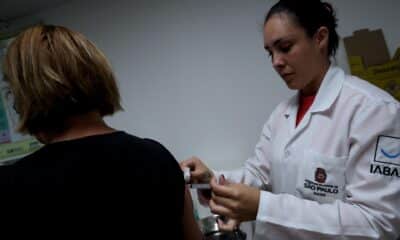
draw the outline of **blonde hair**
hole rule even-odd
[[[91,42],[81,34],[60,26],[39,25],[28,29],[18,35],[8,48],[4,62],[4,76],[10,87],[15,99],[15,107],[20,116],[19,131],[34,134],[41,131],[63,131],[65,120],[70,116],[82,114],[92,111],[98,111],[101,116],[110,115],[117,111],[122,109],[120,103],[120,97],[115,78],[110,65],[103,53]]]

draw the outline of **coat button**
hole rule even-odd
[[[285,158],[288,158],[290,155],[290,151],[289,150],[285,150],[284,155]]]

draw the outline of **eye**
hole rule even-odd
[[[279,50],[284,53],[288,53],[291,49],[292,48],[292,44],[281,44],[283,45],[279,46]]]

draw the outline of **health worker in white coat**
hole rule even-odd
[[[225,216],[238,222],[255,221],[253,239],[397,239],[400,231],[400,106],[399,102],[382,90],[359,78],[347,75],[340,69],[332,65],[330,59],[335,53],[338,46],[337,21],[331,4],[317,0],[281,0],[271,8],[265,19],[264,26],[264,45],[274,67],[290,89],[298,90],[296,95],[278,105],[264,126],[253,157],[249,158],[241,169],[234,171],[212,171],[199,159],[194,157],[181,162],[181,167],[191,168],[191,182],[211,182],[212,196],[208,203],[213,213]],[[223,184],[217,184],[215,177],[222,174],[227,181]],[[227,224],[220,222],[220,227],[228,228],[232,221]]]

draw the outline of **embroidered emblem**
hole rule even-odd
[[[375,162],[391,165],[395,165],[400,166],[400,138],[396,137],[388,136],[386,136],[380,135],[377,140],[375,152],[374,161]]]
[[[327,176],[326,171],[322,168],[317,168],[315,172],[315,181],[319,183],[325,183]]]

